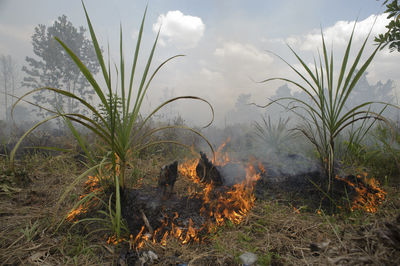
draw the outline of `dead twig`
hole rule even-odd
[[[140,210],[142,218],[150,234],[153,235],[154,231],[151,226],[144,212],[142,211],[144,210]]]

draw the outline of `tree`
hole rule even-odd
[[[0,88],[3,87],[3,92],[5,96],[4,100],[4,104],[5,120],[9,122],[9,114],[7,110],[9,104],[8,100],[10,95],[15,95],[15,91],[17,82],[18,75],[17,74],[17,65],[10,55],[4,56],[6,55],[1,55],[0,58]],[[11,98],[11,104],[13,104],[13,102],[14,98]]]
[[[50,27],[40,24],[35,29],[32,38],[33,52],[39,58],[26,57],[27,66],[23,66],[22,70],[29,76],[24,78],[23,85],[30,88],[51,87],[65,90],[71,93],[79,95],[84,99],[91,99],[94,92],[89,86],[90,84],[70,57],[54,37],[58,38],[68,45],[71,49],[87,67],[94,76],[99,70],[99,66],[93,45],[85,35],[86,29],[82,26],[76,29],[64,14]],[[67,107],[66,111],[70,113],[75,111],[79,104],[69,97],[65,97],[54,92],[51,99],[47,90],[40,90],[37,94],[33,96],[35,103],[41,106],[48,104],[55,109],[63,110]],[[40,115],[45,115],[41,111]]]
[[[388,13],[388,19],[392,19],[386,27],[389,30],[384,34],[380,34],[375,38],[375,42],[382,44],[381,50],[388,45],[391,52],[395,50],[400,51],[400,7],[397,0],[393,0],[388,4],[389,0],[385,0],[383,4],[386,5],[386,9],[385,13]]]
[[[258,117],[259,117],[259,112],[256,106],[251,105],[251,96],[250,92],[249,94],[241,93],[243,94],[238,95],[234,108],[233,108],[227,113],[228,121],[231,123],[249,123],[251,122]]]

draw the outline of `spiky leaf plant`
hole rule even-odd
[[[275,123],[271,121],[271,116],[266,117],[262,116],[262,122],[254,122],[255,134],[258,139],[263,143],[267,145],[267,148],[271,149],[279,155],[282,151],[283,147],[290,139],[294,137],[293,131],[288,130],[288,123],[290,119],[288,118],[285,120],[281,118]]]
[[[273,103],[285,100],[289,100],[289,109],[301,118],[303,122],[301,126],[295,128],[303,133],[315,147],[320,157],[321,162],[328,178],[328,183],[327,190],[330,191],[334,178],[335,145],[335,141],[339,134],[346,128],[358,121],[373,118],[373,119],[386,120],[381,115],[373,112],[367,108],[378,102],[368,101],[357,105],[351,106],[347,105],[349,97],[358,81],[372,61],[379,49],[378,45],[363,64],[359,64],[369,37],[369,33],[358,51],[353,62],[349,62],[351,48],[356,24],[354,26],[343,57],[337,78],[334,74],[334,60],[333,51],[328,54],[324,36],[321,29],[322,49],[322,57],[319,52],[318,64],[314,58],[314,72],[294,50],[291,46],[287,45],[291,51],[295,56],[302,67],[303,73],[281,57],[275,54],[293,70],[302,81],[302,83],[282,77],[269,78],[265,80],[261,81],[261,83],[279,80],[293,84],[306,94],[309,101],[293,97],[286,97],[280,98],[265,105],[259,107],[266,107]]]
[[[74,126],[73,122],[81,125],[88,129],[103,141],[107,151],[106,157],[112,165],[113,178],[115,189],[115,215],[111,215],[116,222],[112,221],[117,235],[119,237],[121,221],[121,203],[120,188],[125,188],[125,175],[128,156],[132,151],[137,152],[150,146],[162,143],[174,143],[184,145],[173,140],[155,141],[144,137],[169,127],[155,129],[143,135],[142,130],[151,117],[164,106],[178,100],[185,99],[199,100],[206,103],[211,108],[212,118],[207,126],[212,123],[214,116],[213,108],[207,100],[194,96],[182,96],[173,98],[163,103],[156,108],[146,117],[139,119],[143,101],[152,81],[160,69],[169,61],[182,55],[177,55],[169,58],[163,62],[151,73],[150,69],[159,36],[160,30],[153,44],[142,75],[137,78],[136,71],[147,9],[144,13],[139,31],[128,82],[126,84],[127,79],[123,48],[123,35],[122,26],[120,30],[120,66],[115,65],[116,75],[115,82],[112,76],[110,55],[106,64],[94,30],[85,6],[82,0],[82,3],[91,37],[102,72],[106,87],[106,94],[99,83],[88,69],[66,44],[56,36],[55,38],[72,59],[89,82],[101,104],[104,108],[102,112],[98,111],[96,107],[77,95],[61,89],[46,87],[34,89],[23,95],[14,105],[29,95],[38,91],[45,90],[68,97],[77,101],[91,112],[91,118],[78,113],[66,113],[61,110],[50,110],[54,115],[36,124],[23,135],[13,150],[10,157],[12,166],[14,159],[15,153],[23,138],[43,123],[59,117],[63,118],[92,164],[96,166],[96,160],[87,146],[83,137]],[[208,144],[213,152],[211,144],[199,132],[187,127],[181,126],[179,128],[185,129],[201,136]],[[115,101],[117,97],[121,100],[121,106]],[[138,82],[138,87],[134,91],[134,82]],[[119,84],[114,88],[115,83]]]

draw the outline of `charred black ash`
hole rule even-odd
[[[216,166],[214,166],[212,162],[210,162],[206,155],[202,152],[199,153],[201,157],[196,168],[196,172],[198,177],[203,181],[201,182],[211,183],[211,182],[215,185],[219,186],[224,184],[224,180],[222,176]]]
[[[175,161],[173,163],[166,165],[164,165],[161,169],[158,181],[158,185],[162,192],[163,197],[166,198],[171,196],[173,192],[173,188],[177,178],[178,174],[178,163],[179,162]],[[167,192],[167,188],[169,188],[169,191],[167,195]]]

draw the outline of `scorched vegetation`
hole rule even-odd
[[[90,84],[90,94],[97,98],[97,106],[74,90],[48,86],[36,88],[15,99],[14,110],[23,101],[39,107],[49,116],[22,131],[15,124],[13,132],[2,130],[11,123],[7,120],[0,128],[2,144],[0,163],[0,262],[5,265],[234,265],[251,264],[255,265],[400,264],[399,167],[400,132],[398,122],[385,117],[384,110],[398,107],[392,103],[368,101],[348,106],[349,100],[361,78],[381,47],[377,46],[361,64],[362,56],[369,43],[367,37],[353,58],[351,54],[354,28],[343,57],[337,72],[333,52],[329,53],[322,34],[322,53],[314,62],[313,69],[290,47],[302,70],[288,64],[301,81],[284,78],[268,78],[264,82],[279,79],[298,87],[306,97],[289,96],[272,100],[260,122],[255,120],[253,125],[229,125],[224,128],[212,127],[214,108],[207,100],[196,96],[179,96],[166,101],[147,114],[144,109],[146,95],[158,73],[168,62],[183,55],[172,56],[151,70],[160,32],[153,42],[148,55],[143,62],[140,56],[147,9],[141,20],[131,64],[127,68],[122,27],[119,36],[119,63],[114,65],[108,48],[105,53],[99,43],[87,11],[83,5],[91,40],[90,44],[97,60],[96,66],[86,64],[62,36],[54,36],[54,41],[73,62],[79,75],[86,79],[81,84]],[[180,116],[168,123],[155,116],[163,107],[181,100],[201,101],[210,109],[211,121],[204,127],[196,129],[188,126]],[[68,111],[54,102],[53,108],[40,105],[44,100],[32,104],[28,98],[33,95],[46,95],[45,90],[55,99],[68,99]],[[293,124],[293,120],[274,116],[267,111],[276,102],[301,119],[302,124]],[[56,131],[46,124],[57,119],[59,127]],[[95,75],[100,68],[103,80],[97,80]]]

